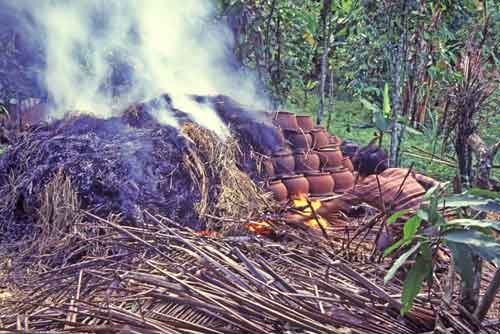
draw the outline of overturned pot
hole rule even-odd
[[[276,175],[289,175],[294,173],[295,167],[295,161],[294,157],[290,151],[286,149],[281,150],[277,151],[272,155],[272,162],[275,174]]]
[[[314,122],[312,116],[306,115],[297,115],[296,117],[298,125],[302,130],[307,131],[311,131],[314,127]]]
[[[289,198],[291,198],[304,195],[309,193],[309,181],[305,178],[303,174],[297,174],[295,175],[288,175],[281,178],[282,181],[285,185],[287,189]]]
[[[334,191],[337,193],[343,193],[348,191],[352,189],[354,185],[354,178],[352,172],[351,172],[347,169],[343,167],[339,167],[341,168],[335,168],[327,170],[331,173],[331,174],[335,181],[335,186]]]
[[[335,182],[332,176],[329,172],[317,172],[315,173],[309,173],[305,175],[309,183],[309,193],[313,196],[321,196],[325,195],[330,194],[334,191]]]
[[[313,147],[317,149],[320,148],[324,147],[329,145],[329,136],[326,130],[322,127],[318,127],[311,130],[310,131],[311,134],[313,139]]]
[[[285,130],[284,132],[286,139],[290,141],[295,148],[303,149],[305,150],[309,150],[312,146],[312,135],[308,132],[306,132],[300,129],[296,130]]]
[[[288,193],[287,189],[285,185],[281,180],[277,179],[269,182],[267,187],[273,194],[274,199],[278,202],[284,202],[286,201],[288,197]]]
[[[295,171],[298,173],[302,173],[319,172],[320,166],[320,158],[318,154],[312,151],[305,151],[300,149],[294,152],[295,166]]]
[[[317,151],[320,157],[321,161],[321,165],[322,169],[330,169],[337,168],[343,166],[342,164],[343,158],[342,152],[335,146],[328,146],[321,148],[317,149]]]
[[[284,130],[298,130],[299,128],[295,114],[291,112],[277,112],[274,118],[274,124],[283,129]]]

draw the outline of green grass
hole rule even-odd
[[[359,128],[360,125],[370,124],[371,120],[371,113],[364,109],[360,102],[342,101],[336,101],[329,128],[331,133],[337,135],[343,139],[349,139],[358,144],[365,145],[371,141],[376,131],[374,128]],[[413,164],[415,169],[419,172],[441,181],[451,181],[455,175],[455,168],[438,162],[434,162],[423,159],[417,157],[413,157],[403,153],[401,163],[403,167],[408,167]],[[409,150],[415,151],[415,147],[430,152],[432,151],[431,139],[425,136],[407,132],[402,145],[402,152]],[[304,107],[288,106],[289,109],[300,114],[312,114],[315,118],[315,111],[318,107],[317,98],[311,98]],[[495,120],[491,120],[493,131],[488,131],[488,135],[485,135],[485,140],[489,145],[499,140],[498,135],[500,132],[500,116]],[[390,134],[385,134],[382,145],[388,152],[390,145]],[[497,179],[500,175],[500,170],[496,169],[493,174]],[[323,125],[327,128],[327,114],[324,118]],[[500,164],[500,153],[495,162],[496,166]],[[441,151],[439,139],[437,153]]]

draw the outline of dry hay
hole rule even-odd
[[[241,234],[244,230],[244,223],[260,215],[274,204],[271,194],[263,192],[246,173],[239,168],[240,154],[238,142],[235,137],[230,137],[223,141],[212,132],[204,129],[194,124],[190,123],[183,126],[182,132],[191,142],[184,157],[184,166],[190,173],[192,179],[201,194],[201,200],[194,206],[200,218],[205,218],[207,229],[216,230],[224,234]]]

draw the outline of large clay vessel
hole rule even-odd
[[[261,171],[263,177],[270,178],[274,176],[275,176],[275,172],[272,159],[270,158],[266,158],[262,160]]]
[[[295,167],[295,162],[294,158],[292,154],[289,150],[282,150],[275,152],[272,156],[273,165],[274,169],[276,175],[289,175],[294,173]]]
[[[274,119],[274,123],[278,126],[284,130],[298,130],[299,128],[295,114],[291,112],[278,112],[275,117]]]
[[[343,166],[342,163],[343,158],[342,153],[341,151],[334,146],[329,146],[318,149],[317,150],[317,151],[321,159],[322,167],[322,169],[330,169],[339,167]]]
[[[325,129],[320,127],[311,130],[310,132],[313,138],[313,148],[318,149],[329,145],[329,136]]]
[[[307,151],[311,149],[312,145],[312,137],[310,133],[309,132],[305,132],[299,129],[300,130],[288,130],[284,131],[286,139],[292,144],[294,148],[298,148],[303,149]]]
[[[320,172],[316,173],[310,173],[305,175],[309,183],[309,193],[313,196],[320,196],[330,194],[334,192],[335,183],[333,178],[330,173],[326,172]]]
[[[288,196],[288,192],[286,187],[282,181],[278,179],[279,180],[274,180],[269,182],[268,184],[268,188],[273,194],[274,199],[279,202],[283,202],[287,200]]]
[[[307,132],[312,130],[314,127],[314,122],[312,116],[304,115],[297,115],[296,117],[298,125],[302,130],[307,131]]]
[[[320,168],[320,159],[318,154],[312,151],[306,152],[302,150],[294,152],[295,164],[295,170],[297,173],[318,172]]]
[[[343,167],[335,169],[329,170],[335,181],[335,186],[334,191],[337,193],[342,193],[348,191],[352,189],[354,185],[354,179],[353,175],[350,171]]]
[[[309,183],[307,179],[301,174],[296,175],[282,176],[282,181],[285,185],[287,189],[289,198],[293,198],[309,194]]]
[[[342,161],[342,165],[351,172],[355,171],[354,170],[352,162],[350,158],[348,157],[344,157]]]

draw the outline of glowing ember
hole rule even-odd
[[[271,234],[273,230],[272,230],[271,226],[268,222],[264,221],[259,221],[257,222],[253,222],[245,225],[246,228],[250,231],[256,234],[265,235]]]
[[[196,233],[201,236],[213,237],[216,237],[217,235],[218,234],[214,231],[208,230],[203,230]]]

